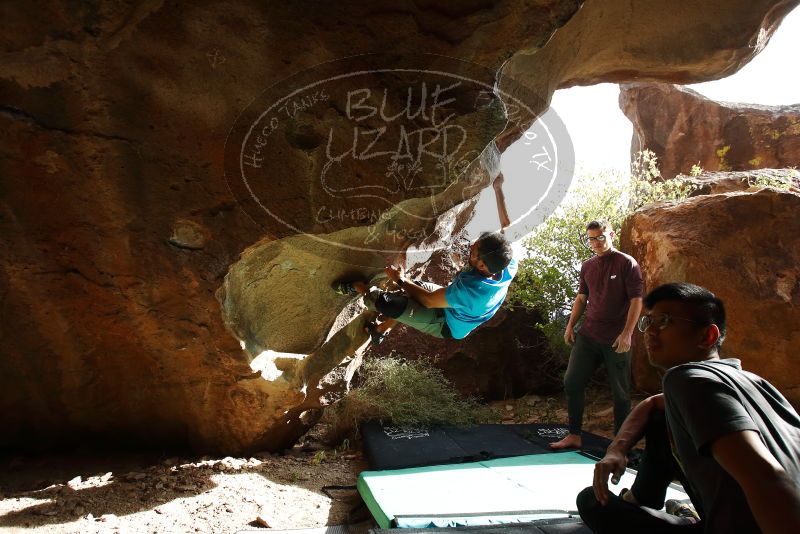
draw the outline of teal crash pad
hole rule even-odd
[[[410,468],[395,470],[361,472],[357,484],[358,490],[380,528],[421,528],[473,526],[528,522],[547,519],[576,516],[575,499],[579,491],[592,483],[595,460],[576,452],[550,453],[466,463]],[[683,500],[689,498],[677,485],[668,490],[667,498]],[[617,488],[630,487],[636,472],[628,469]]]

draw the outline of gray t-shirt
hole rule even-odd
[[[734,532],[739,533],[760,532],[739,484],[712,458],[710,447],[715,440],[730,432],[745,430],[757,431],[766,447],[794,480],[800,481],[800,416],[777,390],[763,378],[742,370],[739,359],[724,359],[689,363],[674,367],[665,374],[663,381],[667,419],[678,460],[695,495],[701,502],[695,504],[705,525],[705,532]]]

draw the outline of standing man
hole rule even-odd
[[[634,258],[613,248],[614,233],[608,221],[592,221],[586,226],[585,243],[596,254],[581,265],[579,288],[564,335],[565,342],[572,347],[564,382],[568,406],[569,434],[559,441],[549,444],[552,449],[577,448],[582,446],[581,434],[585,395],[585,389],[594,371],[601,363],[605,365],[614,401],[614,429],[615,435],[630,411],[630,350],[632,334],[642,308],[643,285],[640,267]],[[579,332],[575,333],[575,326],[586,309],[586,317]]]
[[[640,403],[630,414],[601,461],[596,464],[593,484],[578,495],[577,504],[582,519],[594,532],[619,534],[634,533],[800,533],[800,416],[777,389],[761,377],[743,370],[739,359],[720,359],[719,349],[726,335],[726,316],[723,302],[707,289],[686,282],[662,285],[650,292],[644,300],[647,312],[639,322],[651,364],[666,371],[663,380],[663,392]],[[626,453],[644,436],[646,440],[645,452],[633,485],[618,496],[609,492],[608,479],[617,484],[627,465]],[[676,477],[681,481],[699,515],[699,520],[667,501],[667,511],[674,507],[673,513],[660,512],[668,486]]]

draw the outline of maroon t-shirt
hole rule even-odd
[[[587,295],[588,301],[583,324],[579,333],[602,343],[611,345],[624,328],[631,299],[642,297],[643,285],[640,267],[634,258],[615,249],[611,249],[602,255],[594,256],[581,265],[579,293]]]

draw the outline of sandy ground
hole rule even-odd
[[[0,532],[51,533],[231,533],[244,530],[305,528],[358,522],[369,518],[356,492],[344,490],[332,492],[333,499],[321,490],[326,485],[355,485],[358,474],[368,467],[359,450],[346,449],[308,450],[320,447],[309,440],[283,455],[261,453],[249,458],[171,457],[137,454],[82,455],[6,458],[0,462]],[[529,396],[519,399],[492,403],[506,423],[543,422],[565,422],[564,396],[549,398]],[[612,426],[611,401],[606,389],[601,387],[587,394],[586,430],[609,437]]]

